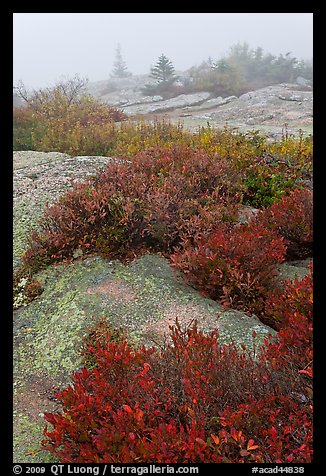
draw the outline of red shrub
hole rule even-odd
[[[284,238],[287,248],[287,260],[296,259],[301,259],[312,256],[313,234],[313,192],[308,189],[304,189],[296,188],[287,196],[282,197],[280,201],[274,203],[269,207],[265,208],[262,212],[255,217],[254,222],[262,223],[267,227],[275,230]]]
[[[235,218],[238,205],[237,193],[240,185],[232,166],[225,160],[210,155],[204,151],[194,150],[181,146],[168,149],[158,147],[139,154],[132,163],[127,161],[111,162],[104,171],[91,181],[72,184],[72,189],[60,197],[59,201],[46,208],[41,224],[41,231],[32,236],[29,249],[25,255],[24,260],[31,267],[42,260],[46,263],[71,257],[74,249],[80,248],[86,251],[99,251],[108,256],[118,252],[120,256],[139,247],[169,252],[184,238],[212,228],[219,221],[228,221]]]
[[[235,431],[256,435],[251,444],[254,450],[252,454],[254,461],[264,463],[307,463],[311,462],[313,452],[312,445],[312,437],[313,433],[312,422],[312,406],[298,401],[291,395],[284,396],[274,395],[266,395],[259,401],[252,400],[247,403],[240,405],[237,410],[231,409],[226,409],[223,413],[222,421],[225,426],[229,426],[236,429]],[[247,455],[246,451],[241,454]]]
[[[175,253],[171,258],[172,263],[186,274],[186,279],[214,299],[218,300],[222,299],[229,304],[247,307],[253,300],[257,306],[266,291],[274,282],[274,278],[277,273],[276,264],[284,260],[286,249],[282,239],[273,230],[269,230],[262,224],[258,223],[253,226],[251,222],[230,228],[222,227],[207,236],[197,240],[194,247],[190,244],[186,244],[182,250]]]
[[[295,313],[298,313],[306,318],[308,323],[312,321],[313,305],[313,281],[312,266],[311,264],[309,274],[300,280],[301,279],[296,279],[292,282],[290,279],[283,282],[284,289],[277,288],[269,292],[266,297],[263,314],[261,315],[261,319],[269,325],[278,330],[288,326],[289,320],[293,317]]]
[[[57,456],[64,463],[114,462],[127,463],[155,462],[170,463],[207,462],[311,462],[312,420],[312,409],[310,391],[310,376],[295,357],[302,354],[300,348],[294,346],[289,332],[280,333],[278,339],[267,342],[259,355],[238,351],[233,344],[226,346],[219,345],[216,331],[206,337],[194,327],[182,332],[178,326],[170,329],[173,343],[160,350],[142,348],[132,349],[125,340],[112,341],[109,334],[88,348],[88,358],[92,354],[90,370],[84,368],[73,376],[73,385],[56,395],[63,406],[62,413],[45,413],[45,419],[54,429],[44,429],[45,438],[42,443],[44,448]]]

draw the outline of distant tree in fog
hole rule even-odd
[[[143,95],[160,95],[164,98],[173,97],[178,94],[180,94],[178,87],[176,87],[174,83],[179,78],[175,74],[175,70],[173,65],[171,61],[163,54],[161,54],[155,66],[150,67],[150,76],[157,82],[154,84],[146,84],[142,89]]]
[[[161,84],[172,84],[177,78],[174,67],[171,61],[162,53],[155,66],[151,67],[151,71],[150,75],[155,79]]]
[[[113,66],[114,66],[113,70],[111,74],[111,77],[120,78],[131,76],[131,72],[128,72],[126,64],[123,59],[122,57],[120,44],[119,43],[116,49],[116,56],[115,61]]]

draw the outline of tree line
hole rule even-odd
[[[230,49],[229,53],[218,60],[214,60],[210,57],[198,66],[193,66],[181,77],[177,75],[172,61],[162,52],[155,65],[150,68],[150,76],[153,81],[143,88],[144,94],[149,95],[160,94],[164,96],[171,96],[175,94],[196,92],[205,90],[217,95],[225,96],[242,94],[247,91],[272,84],[287,82],[295,82],[297,77],[302,76],[312,84],[313,78],[313,71],[312,64],[303,60],[299,60],[289,52],[277,56],[266,52],[260,46],[254,49],[249,47],[248,42],[234,44]],[[131,75],[122,57],[120,44],[118,46],[111,78],[117,78],[126,77]]]
[[[273,84],[286,82],[293,83],[300,75],[312,85],[313,81],[313,67],[309,62],[293,57],[290,52],[276,56],[266,52],[260,47],[253,49],[246,43],[238,43],[231,47],[228,54],[216,61],[210,57],[198,66],[194,66],[181,75],[177,75],[172,61],[163,53],[159,56],[155,65],[150,68],[150,77],[151,81],[141,89],[145,96],[160,95],[165,99],[182,94],[188,94],[201,91],[209,91],[213,97],[234,95],[238,96],[252,90]],[[44,104],[53,99],[54,92],[65,97],[69,105],[79,97],[89,80],[76,75],[72,79],[60,82],[55,88],[43,88],[38,91],[28,92],[21,81],[13,88],[17,96],[35,109],[39,109]],[[119,78],[124,78],[132,76],[128,69],[121,52],[121,46],[118,44],[109,83]]]

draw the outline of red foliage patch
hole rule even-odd
[[[195,150],[182,146],[169,149],[159,147],[148,150],[138,155],[133,161],[111,162],[104,171],[93,180],[80,183],[72,183],[72,189],[60,197],[59,201],[46,208],[44,217],[41,224],[41,231],[32,235],[30,246],[23,259],[28,266],[37,267],[47,263],[71,257],[74,249],[79,248],[85,251],[96,251],[109,256],[116,254],[120,256],[139,247],[170,253],[185,237],[194,236],[203,231],[212,229],[218,222],[234,220],[238,206],[238,192],[240,185],[240,178],[233,166],[223,159],[218,159],[205,151]]]
[[[313,192],[305,188],[297,188],[292,190],[288,196],[284,196],[280,201],[274,203],[269,207],[265,208],[262,212],[256,215],[253,223],[261,223],[267,228],[276,230],[278,234],[284,238],[287,247],[286,260],[303,259],[312,255],[313,237]]]
[[[313,282],[312,265],[311,263],[309,274],[300,280],[301,279],[296,279],[292,282],[290,279],[283,282],[284,290],[279,289],[275,289],[269,292],[266,296],[263,314],[259,317],[269,325],[278,330],[287,327],[289,322],[293,317],[295,313],[303,315],[308,322],[312,322],[313,306]]]
[[[249,306],[254,300],[256,305],[263,299],[266,292],[273,283],[277,273],[276,264],[284,260],[286,249],[283,240],[275,231],[267,229],[262,223],[248,224],[242,224],[231,228],[223,227],[196,241],[194,246],[188,242],[182,250],[172,255],[171,260],[173,264],[184,272],[187,280],[216,300],[223,300],[225,303],[244,307]]]
[[[195,327],[182,331],[179,326],[171,327],[172,344],[160,349],[132,348],[123,336],[115,340],[109,333],[96,340],[93,334],[85,354],[90,365],[73,375],[73,384],[56,395],[62,406],[62,412],[45,414],[45,421],[53,427],[44,429],[43,448],[54,454],[64,463],[116,462],[125,463],[157,462],[166,463],[215,462],[248,463],[310,463],[312,456],[312,394],[311,351],[312,329],[311,321],[303,314],[295,311],[275,339],[267,340],[259,352],[249,352],[243,347],[241,351],[232,345],[219,345],[217,331],[205,336]],[[307,293],[300,293],[300,300],[306,301]]]

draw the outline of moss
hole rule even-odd
[[[59,462],[56,458],[47,451],[40,451],[40,442],[43,436],[44,422],[41,414],[36,422],[31,420],[28,416],[21,413],[15,414],[14,412],[14,438],[13,436],[14,463],[44,463]]]
[[[32,231],[36,227],[37,221],[37,214],[33,211],[31,206],[25,200],[19,200],[15,205],[13,216],[13,258],[14,268],[18,267],[23,253],[27,247],[28,237]]]

